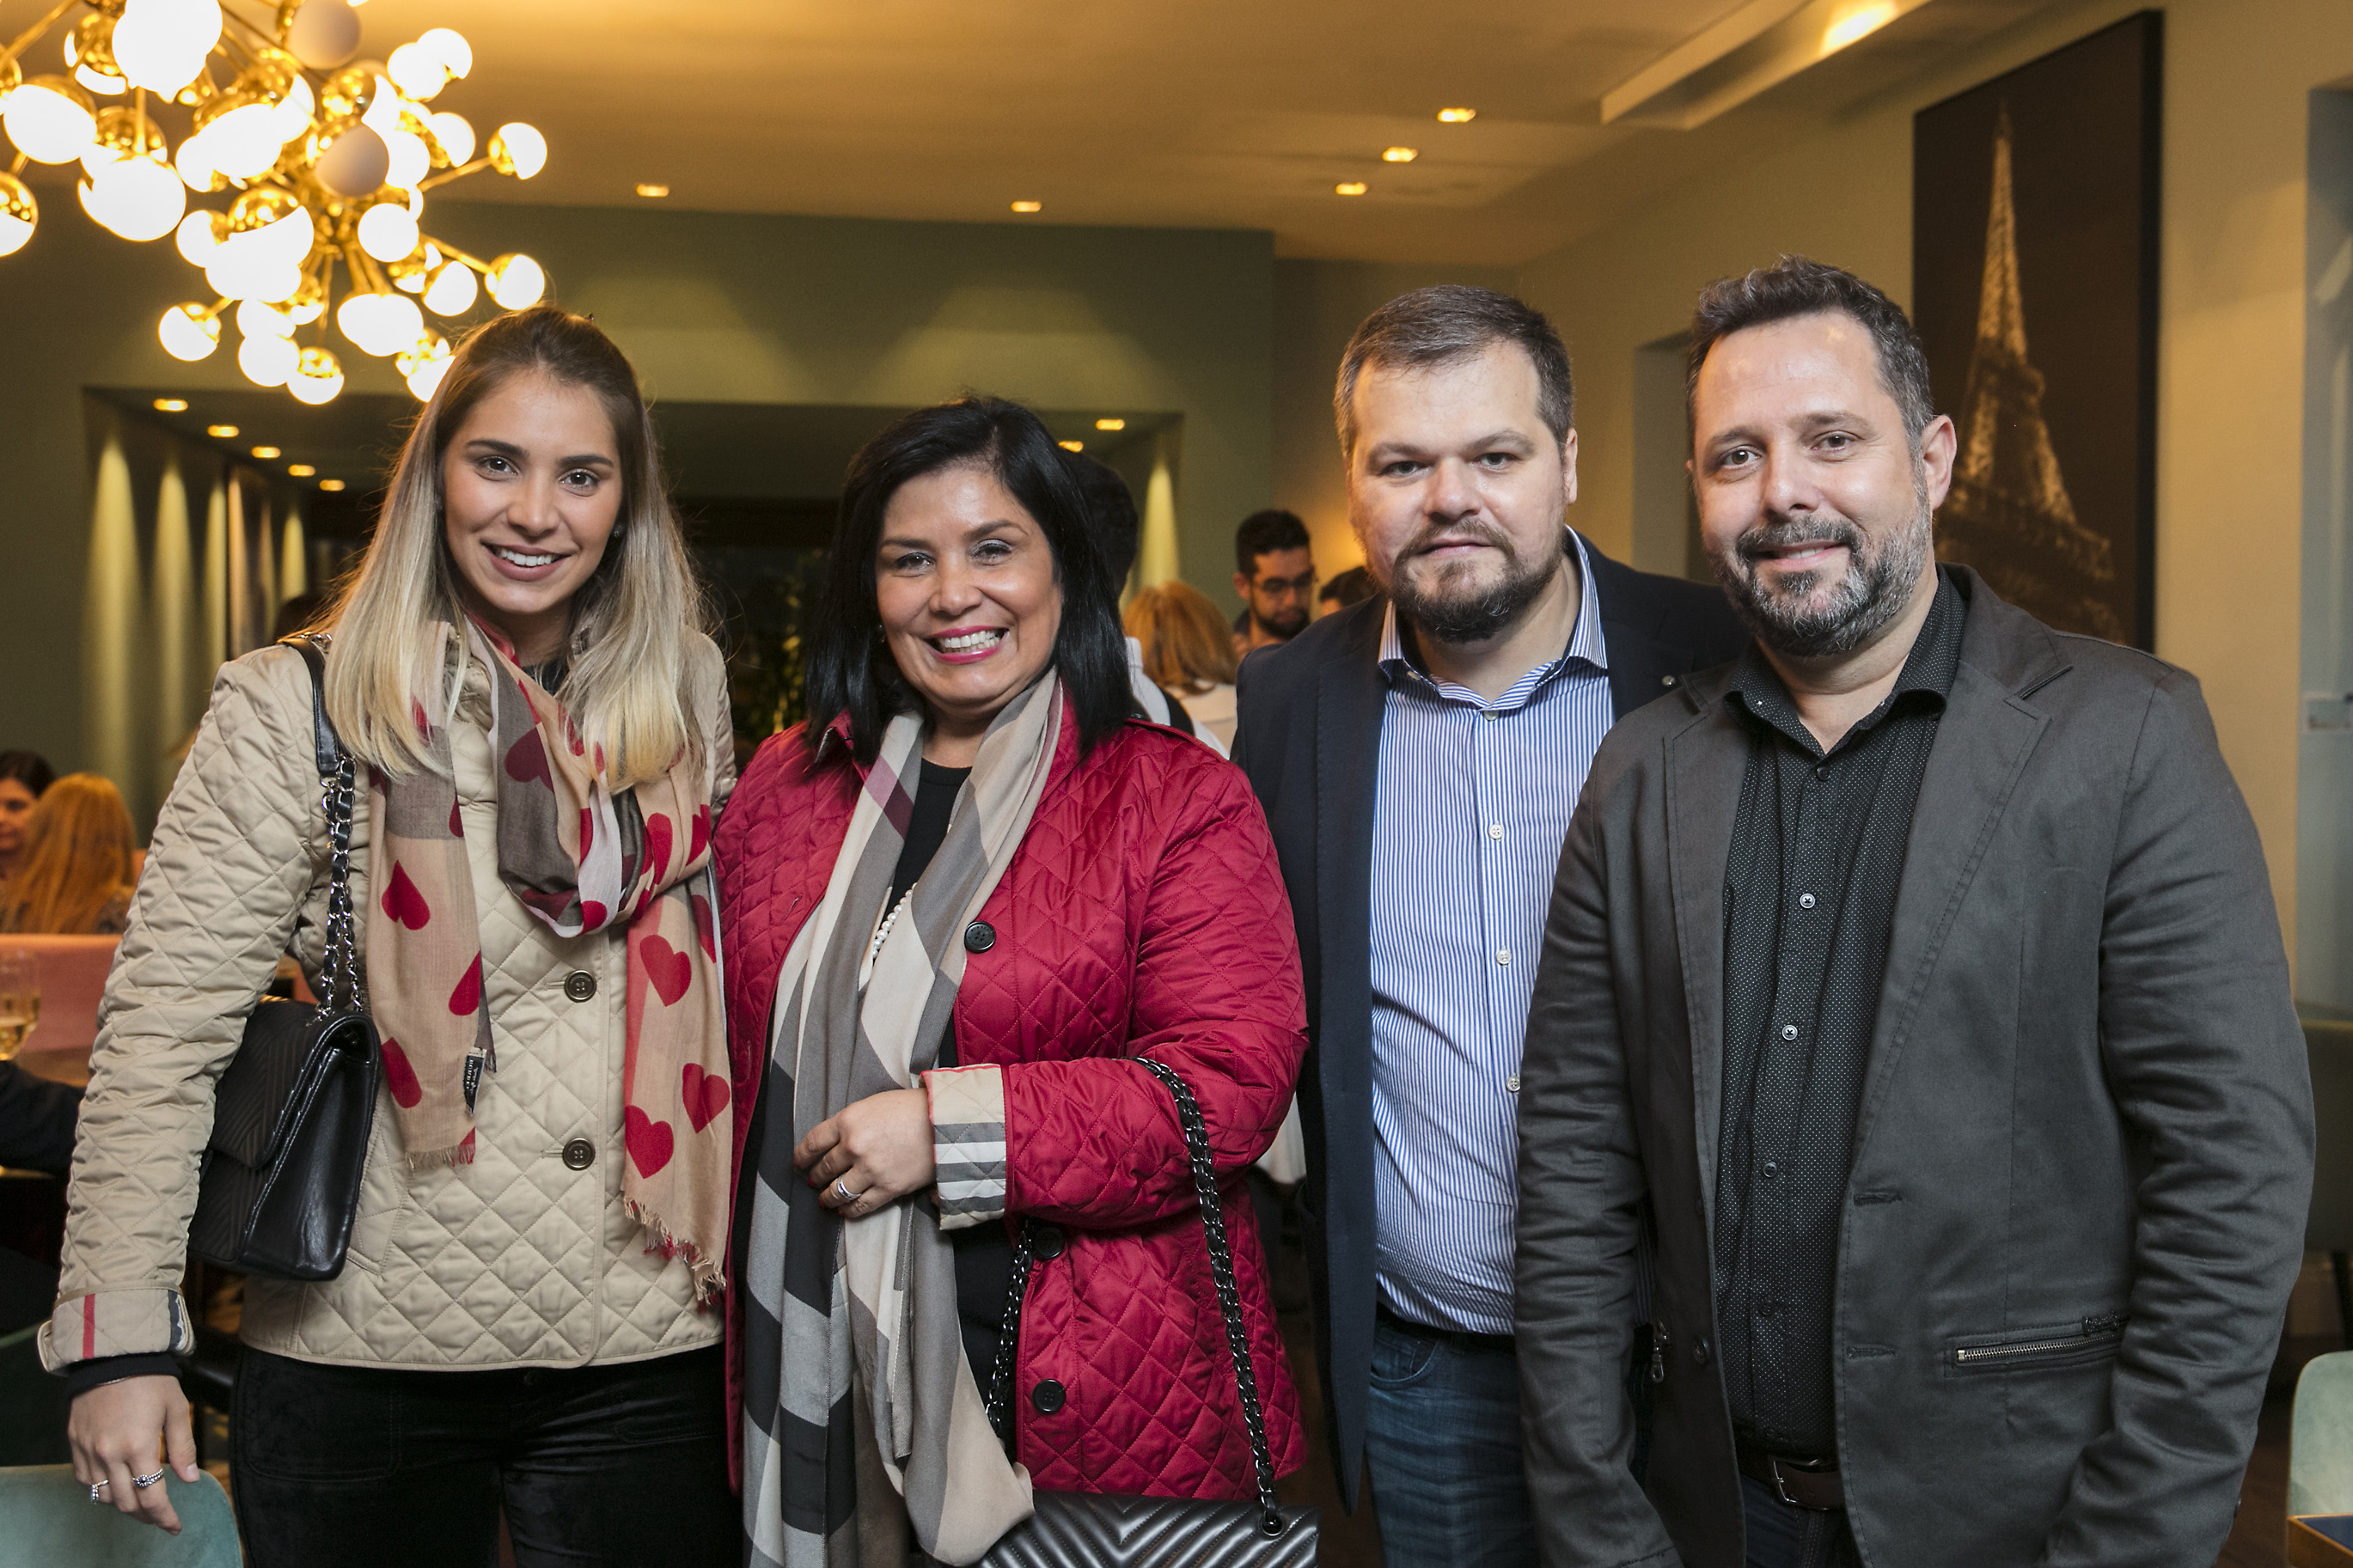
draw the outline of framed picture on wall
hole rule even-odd
[[[1928,354],[1937,410],[1954,418],[1959,439],[1952,490],[1938,515],[1938,556],[1976,569],[1999,594],[2054,626],[2147,648],[2152,646],[2162,16],[2151,10],[2135,16],[1915,115],[1913,316]]]

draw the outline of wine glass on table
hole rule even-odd
[[[40,1000],[37,966],[31,952],[20,948],[0,950],[0,1061],[14,1059],[38,1022]]]

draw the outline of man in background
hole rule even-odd
[[[1234,622],[1236,655],[1240,658],[1260,647],[1279,645],[1298,635],[1309,622],[1316,578],[1308,533],[1302,520],[1288,510],[1271,509],[1252,513],[1237,528],[1235,588],[1245,606]]]
[[[1360,565],[1345,570],[1324,584],[1318,595],[1318,615],[1327,615],[1349,607],[1373,596],[1379,591],[1367,570]]]

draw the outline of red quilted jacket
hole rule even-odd
[[[1018,1454],[1041,1489],[1205,1498],[1252,1496],[1253,1468],[1179,1126],[1168,1090],[1127,1058],[1147,1054],[1182,1074],[1200,1103],[1223,1185],[1239,1286],[1275,1467],[1287,1474],[1305,1459],[1298,1399],[1275,1324],[1244,1170],[1271,1144],[1284,1115],[1304,1047],[1303,989],[1289,902],[1261,811],[1240,772],[1188,738],[1136,721],[1077,759],[1075,726],[1066,721],[1054,767],[1024,843],[979,916],[998,933],[993,948],[970,955],[953,1016],[960,1062],[1004,1067],[1009,1211],[1062,1228],[1064,1249],[1036,1266],[1019,1327],[1016,1368]],[[814,758],[803,727],[767,741],[743,773],[717,830],[739,1163],[765,1061],[777,973],[792,940],[824,896],[861,777],[838,742]],[[740,1427],[741,1316],[731,1292],[728,1307],[731,1443]],[[1041,1415],[1030,1394],[1049,1378],[1066,1391],[1060,1408]]]

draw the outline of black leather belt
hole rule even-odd
[[[1494,1353],[1514,1353],[1515,1342],[1514,1336],[1487,1334],[1457,1330],[1441,1329],[1408,1321],[1392,1311],[1384,1301],[1377,1304],[1377,1318],[1382,1322],[1407,1334],[1439,1342],[1464,1350]]]
[[[1817,1511],[1842,1511],[1846,1508],[1841,1474],[1833,1462],[1804,1461],[1773,1456],[1760,1447],[1744,1442],[1737,1445],[1737,1466],[1741,1474],[1757,1479],[1774,1489],[1781,1502]]]

